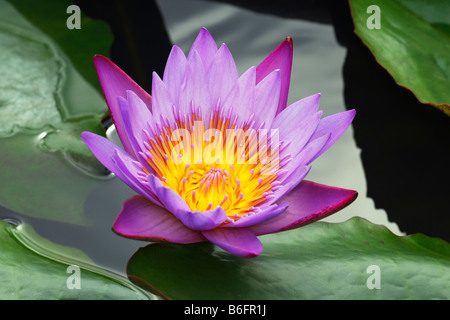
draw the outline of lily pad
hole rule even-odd
[[[56,245],[45,239],[38,237],[30,226],[26,225],[14,226],[0,219],[0,277],[2,281],[0,288],[0,299],[5,300],[59,300],[66,299],[97,300],[119,300],[138,299],[143,300],[154,299],[155,297],[132,284],[127,279],[104,270],[92,264],[89,258],[76,249]]]
[[[386,227],[373,224],[361,218],[352,218],[346,222],[338,224],[319,222],[297,229],[260,237],[264,247],[263,253],[255,258],[247,259],[234,256],[208,243],[201,243],[189,245],[163,244],[151,244],[138,250],[129,261],[127,271],[129,278],[137,284],[168,299],[282,299],[286,300],[317,299],[450,299],[450,245],[443,240],[427,237],[421,234],[401,237],[392,234]]]
[[[41,8],[36,10],[24,9],[23,1],[14,1],[14,5],[18,5],[43,26],[55,26],[58,22],[66,31],[62,32],[52,31],[57,41],[38,28],[18,12],[14,6],[4,0],[0,0],[0,69],[2,76],[0,80],[0,146],[2,153],[0,160],[0,205],[24,215],[83,225],[90,224],[84,216],[84,202],[88,195],[109,173],[95,158],[80,138],[81,131],[90,131],[105,135],[100,122],[107,112],[106,103],[101,93],[83,78],[78,70],[81,58],[74,60],[76,64],[64,53],[71,47],[67,45],[71,40],[75,43],[84,38],[83,47],[79,43],[78,51],[93,52],[98,48],[99,53],[105,49],[104,41],[97,41],[100,36],[111,42],[112,36],[103,22],[96,22],[83,16],[83,23],[90,27],[80,33],[68,33],[65,23],[68,16],[63,10],[58,16],[53,9],[48,12]],[[92,62],[93,53],[88,62],[95,74],[95,69]],[[70,5],[70,1],[60,1],[57,8],[63,4]],[[64,51],[58,44],[64,45]]]
[[[398,0],[381,0],[377,1],[367,0],[349,0],[356,33],[370,50],[379,64],[387,70],[398,84],[410,90],[421,103],[433,105],[450,116],[450,12],[447,0],[420,0],[416,1]],[[375,20],[378,19],[378,26]]]

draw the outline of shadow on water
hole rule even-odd
[[[431,106],[420,104],[410,91],[397,85],[387,71],[377,64],[371,53],[353,32],[353,25],[347,1],[334,1],[330,0],[297,2],[292,6],[293,1],[262,1],[258,0],[238,1],[204,1],[226,3],[242,7],[249,10],[294,19],[298,19],[334,25],[337,41],[348,50],[343,68],[345,105],[349,109],[356,107],[358,114],[353,123],[355,138],[358,147],[362,150],[361,157],[368,185],[368,196],[373,199],[377,208],[385,209],[390,219],[398,224],[401,230],[409,234],[419,232],[432,236],[450,240],[448,229],[450,222],[445,184],[449,177],[446,159],[444,152],[449,149],[448,130],[449,118]],[[108,21],[116,38],[111,51],[112,59],[143,87],[150,92],[151,74],[154,70],[161,74],[171,46],[167,30],[155,1],[98,1],[77,0],[76,2],[87,15]]]

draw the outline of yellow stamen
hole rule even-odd
[[[178,193],[186,202],[192,211],[205,211],[214,209],[218,206],[222,207],[230,219],[237,220],[243,216],[255,212],[255,208],[267,199],[272,192],[272,185],[277,177],[277,172],[280,168],[278,158],[278,149],[271,148],[270,144],[258,145],[258,136],[254,130],[245,125],[243,129],[235,130],[236,120],[232,121],[229,117],[224,117],[222,113],[216,110],[207,122],[209,126],[206,129],[200,115],[194,112],[189,116],[176,116],[176,129],[166,126],[158,127],[161,131],[157,137],[145,142],[148,157],[147,162],[166,186]],[[191,141],[184,141],[186,132],[190,133]],[[177,129],[186,131],[179,133]],[[150,173],[144,169],[145,175]]]

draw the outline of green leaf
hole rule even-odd
[[[371,51],[380,65],[385,68],[399,85],[411,90],[421,103],[433,105],[450,116],[450,11],[447,0],[420,0],[416,1],[402,0],[349,0],[356,33]],[[370,5],[377,5],[380,11],[380,28],[369,29],[370,22],[375,11],[367,12]]]
[[[30,22],[37,28],[50,37],[76,68],[83,78],[85,79],[101,93],[101,90],[96,71],[92,62],[93,56],[97,54],[108,56],[113,39],[113,36],[107,23],[100,20],[91,19],[82,14],[80,17],[80,29],[68,29],[66,22],[74,12],[67,13],[67,8],[75,3],[69,0],[48,0],[44,1],[22,0],[10,0],[9,2]]]
[[[265,247],[261,255],[251,259],[236,257],[208,243],[201,243],[189,245],[165,244],[151,244],[138,250],[130,260],[127,269],[129,278],[137,284],[168,299],[372,299],[450,299],[450,245],[442,240],[430,238],[420,234],[402,237],[392,234],[386,227],[372,224],[361,218],[353,218],[344,223],[334,224],[319,222],[297,229],[259,237]],[[369,289],[371,284],[377,284],[375,277],[379,275],[380,289]],[[379,273],[370,269],[374,265],[379,267]]]
[[[132,299],[151,299],[156,298],[132,284],[127,279],[104,270],[96,266],[81,252],[75,249],[54,244],[36,235],[31,227],[27,225],[14,226],[0,219],[0,277],[2,281],[0,288],[0,300],[51,300],[74,299],[90,300],[107,299],[119,300]],[[74,266],[79,267],[79,275],[67,267]],[[78,276],[80,288],[72,288],[70,284],[77,284],[76,276]]]
[[[2,153],[0,160],[0,205],[25,215],[88,226],[89,222],[84,216],[84,201],[92,190],[109,174],[88,149],[80,137],[81,131],[89,131],[105,135],[100,122],[107,112],[106,103],[101,93],[85,80],[79,70],[93,82],[93,76],[86,74],[87,68],[94,73],[96,84],[98,81],[92,61],[94,53],[102,53],[105,49],[105,42],[112,42],[112,36],[103,22],[97,22],[82,15],[82,30],[67,30],[65,9],[71,1],[51,1],[40,3],[19,0],[12,2],[32,18],[31,22],[21,15],[14,6],[4,0],[0,0],[0,71],[2,75],[0,79],[0,146]],[[74,52],[84,52],[74,57]]]

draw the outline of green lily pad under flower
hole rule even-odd
[[[392,234],[386,227],[372,224],[362,218],[354,218],[344,223],[334,224],[319,222],[298,229],[260,237],[265,249],[261,255],[253,259],[245,259],[237,257],[206,243],[186,245],[166,244],[151,244],[137,251],[129,262],[127,272],[130,279],[136,283],[168,299],[279,299],[283,300],[318,299],[450,299],[450,245],[439,239],[430,238],[421,234],[402,237]]]

